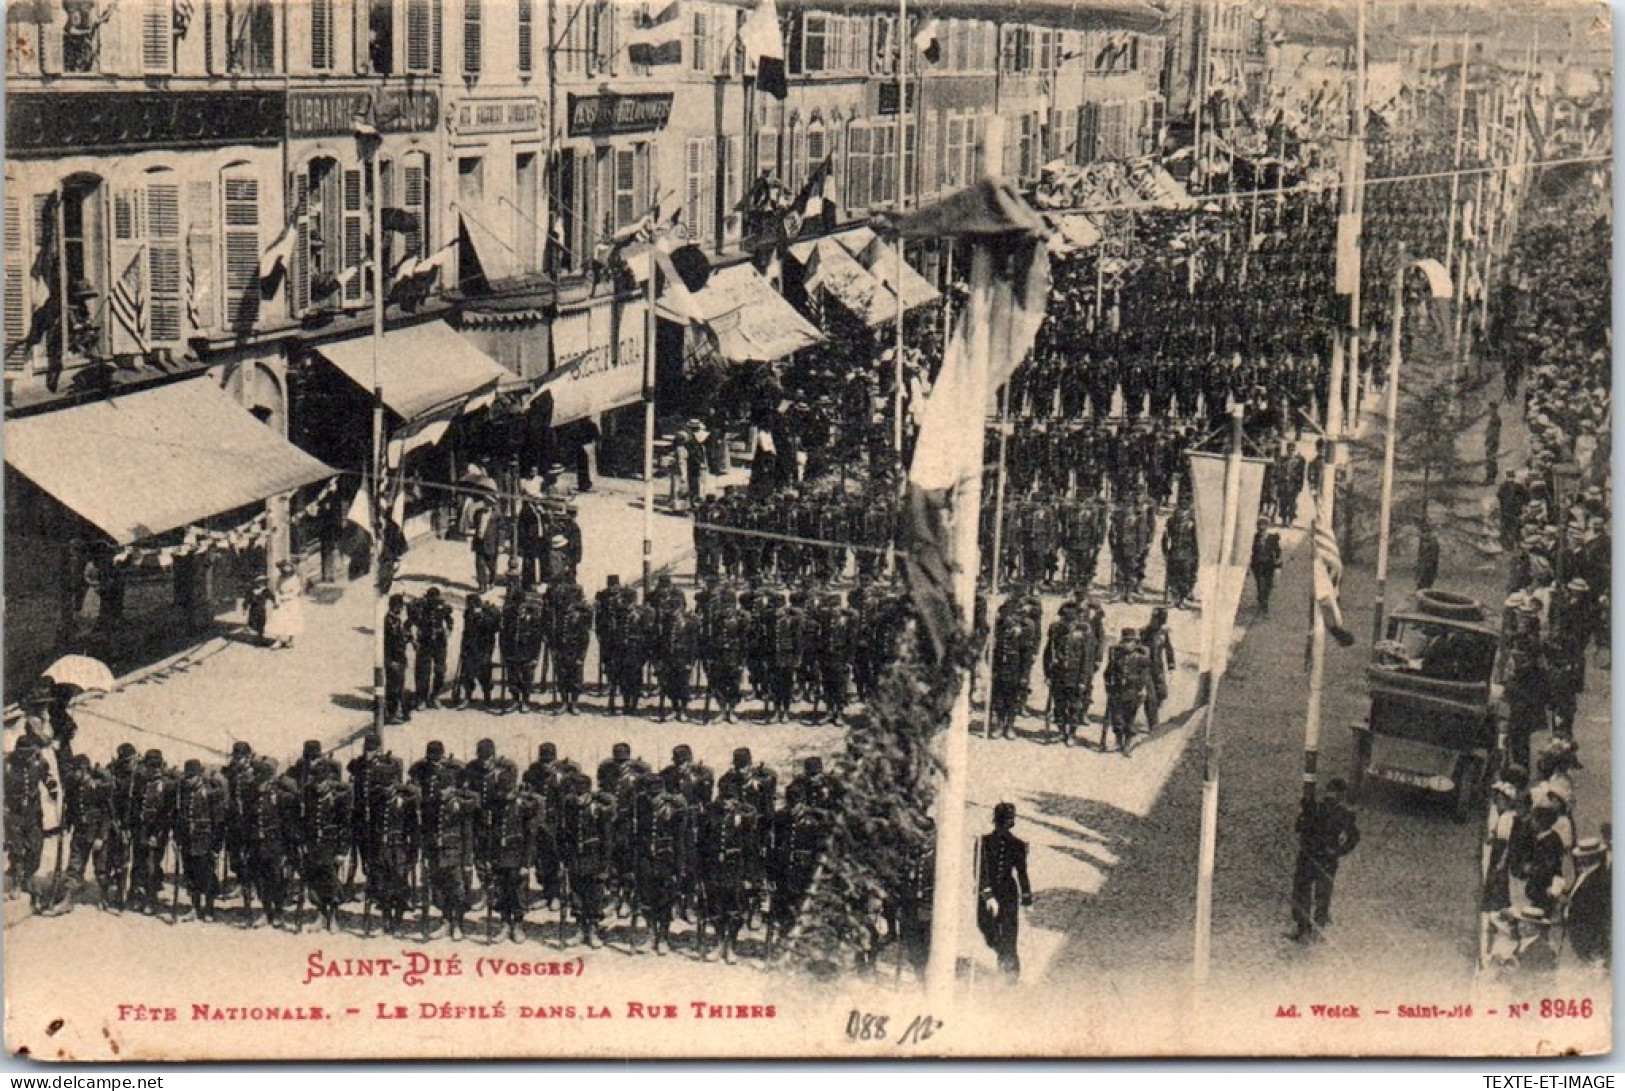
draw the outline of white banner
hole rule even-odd
[[[1198,591],[1205,620],[1213,610],[1214,625],[1203,624],[1204,639],[1200,654],[1200,671],[1217,678],[1227,666],[1235,619],[1245,586],[1260,505],[1266,460],[1246,458],[1239,460],[1239,499],[1227,565],[1220,569],[1221,544],[1224,534],[1224,503],[1226,455],[1193,453],[1191,457],[1193,492],[1199,555]],[[1212,634],[1213,647],[1207,645],[1208,634]]]

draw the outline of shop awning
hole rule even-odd
[[[123,546],[332,477],[336,471],[300,450],[244,409],[206,377],[6,422],[6,463]]]
[[[668,285],[659,305],[659,315],[673,321],[703,325],[715,336],[721,356],[733,363],[766,362],[781,359],[821,341],[823,336],[777,293],[771,284],[747,262],[713,271],[704,288],[694,293]]]
[[[552,423],[555,427],[636,403],[642,399],[645,362],[647,304],[640,301],[628,303],[603,302],[580,311],[559,313],[551,323],[553,370],[543,381],[542,389],[553,399]],[[611,333],[618,320],[619,332]]]
[[[523,385],[525,381],[490,358],[444,322],[433,322],[387,333],[378,349],[377,378],[385,405],[403,420],[411,421],[445,405],[506,386]],[[315,350],[366,392],[374,389],[373,337],[364,336],[315,346]]]
[[[872,274],[851,254],[835,240],[826,238],[801,248],[805,256],[799,258],[806,269],[804,287],[809,292],[821,289],[833,297],[856,317],[870,327],[875,327],[895,318],[897,306],[896,294]]]
[[[900,260],[898,243],[877,239],[865,249],[860,259],[868,270],[893,292],[901,295],[905,310],[910,311],[940,299],[940,293],[905,260]]]

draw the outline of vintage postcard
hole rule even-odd
[[[6,1050],[41,1062],[336,1058],[1551,1057],[1611,1051],[1611,468],[1612,12],[1603,4],[1316,0],[7,0],[4,207],[4,969]]]

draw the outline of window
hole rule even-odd
[[[639,197],[639,158],[635,149],[625,148],[614,151],[613,184],[613,196],[614,218],[612,232],[638,221],[647,202]]]
[[[439,69],[439,29],[441,21],[440,0],[406,0],[406,71],[411,74],[429,74]]]
[[[896,201],[897,130],[894,126],[877,126],[871,130],[871,182],[869,191],[870,203],[877,206]]]
[[[871,32],[872,44],[871,53],[873,74],[892,75],[897,73],[898,51],[898,41],[895,33],[896,19],[892,16],[875,16],[871,22]]]
[[[477,75],[482,70],[482,36],[481,13],[482,0],[463,0],[463,71],[465,75]]]
[[[867,125],[855,125],[849,130],[848,141],[846,205],[852,209],[866,208],[870,204],[871,168],[871,133]]]
[[[311,68],[316,71],[331,71],[334,66],[334,0],[310,0],[311,57]]]
[[[810,73],[827,71],[830,65],[830,50],[836,19],[832,16],[807,14],[804,18],[804,29],[802,39],[802,71]]]
[[[919,133],[916,123],[910,121],[905,126],[905,139],[903,165],[903,192],[906,200],[916,200],[918,196],[917,147]]]
[[[1055,45],[1058,32],[1046,29],[1037,32],[1037,67],[1042,72],[1050,72],[1055,66],[1056,51]]]
[[[459,207],[471,212],[481,207],[484,201],[483,166],[483,159],[479,157],[462,157],[457,160],[458,168],[458,196],[457,200]]]
[[[756,169],[759,174],[766,173],[773,177],[780,177],[778,157],[778,132],[771,130],[760,130],[757,135],[757,158]]]
[[[216,190],[211,179],[187,181],[184,192],[184,210],[185,228],[182,278],[186,329],[192,331],[208,331],[217,327],[216,306],[216,288],[215,212]]]
[[[367,63],[372,73],[389,76],[394,70],[394,0],[371,0],[368,7],[367,40]]]
[[[974,140],[974,120],[971,116],[950,111],[947,120],[944,153],[944,187],[952,191],[969,185],[973,179],[971,163],[972,147]]]
[[[141,10],[142,72],[151,75],[170,75],[174,69],[174,13],[171,0],[146,0]]]
[[[695,11],[692,18],[691,39],[691,67],[694,72],[705,72],[709,70],[708,27],[705,11]]]
[[[109,305],[106,190],[100,178],[80,177],[65,182],[59,195],[43,195],[37,198],[35,210],[36,245],[44,246],[47,240],[59,235],[61,242],[59,259],[64,267],[60,276],[70,292],[71,326],[88,329],[98,322],[96,314],[106,314]],[[75,335],[72,343],[101,352],[106,351],[105,322],[101,322],[102,332],[83,342]],[[127,236],[135,232],[133,219],[125,218]],[[138,267],[133,275],[141,276]],[[131,254],[127,262],[139,255]]]
[[[16,196],[16,180],[8,178],[5,185],[4,214],[4,263],[3,310],[6,371],[24,367],[26,355],[19,347],[28,334],[28,318],[24,285],[28,272],[24,237],[24,220],[21,200]]]
[[[691,138],[686,142],[685,181],[683,221],[692,239],[702,244],[713,237],[715,198],[715,138]]]
[[[1033,178],[1037,175],[1041,159],[1039,118],[1037,114],[1024,113],[1018,119],[1017,161],[1016,165],[1018,178],[1023,179]]]
[[[238,169],[228,167],[222,177],[222,216],[224,243],[224,325],[239,332],[252,329],[258,317],[260,300],[258,269],[261,250],[260,221],[260,184],[257,178]]]
[[[538,223],[539,156],[533,152],[516,153],[515,162],[515,237],[518,263],[522,271],[534,271],[538,266],[538,235],[541,229]]]
[[[363,194],[364,172],[358,168],[343,168],[332,158],[313,159],[305,171],[296,176],[294,198],[299,233],[293,271],[293,304],[296,311],[362,300],[364,283],[360,267],[364,259],[366,216]]]
[[[616,75],[616,62],[618,51],[617,19],[619,15],[618,5],[613,0],[596,0],[584,13],[588,34],[588,75]]]
[[[226,18],[228,70],[236,74],[272,74],[276,67],[275,38],[276,15],[273,0],[227,0]]]
[[[810,176],[824,160],[828,152],[826,145],[826,133],[821,124],[807,130],[805,137],[805,175]]]
[[[1003,53],[1003,64],[1005,72],[1020,73],[1031,71],[1033,65],[1033,33],[1030,28],[1018,26],[1006,29]]]
[[[534,23],[534,0],[517,0],[518,62],[518,71],[522,77],[528,77],[534,73],[534,49],[533,45]]]

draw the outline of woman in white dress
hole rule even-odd
[[[303,585],[293,561],[284,560],[278,564],[279,576],[266,625],[265,634],[272,647],[283,648],[291,646],[295,638],[303,632],[303,612],[302,607]]]

